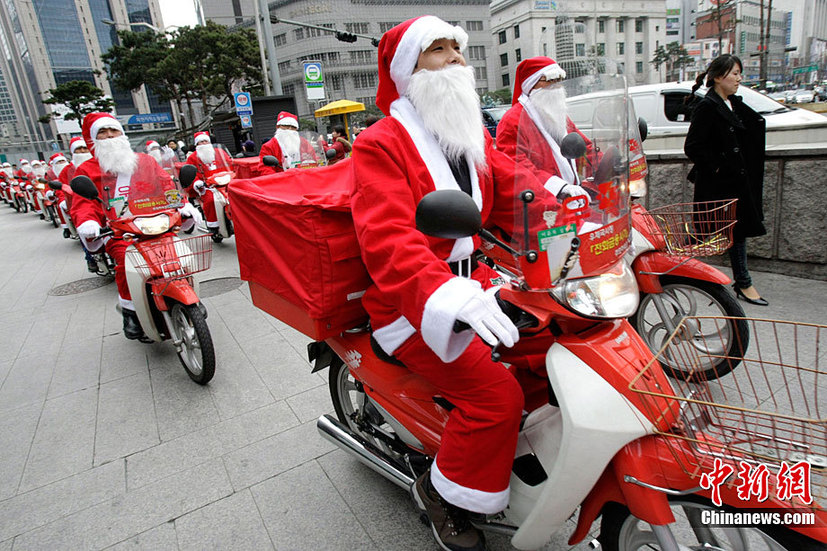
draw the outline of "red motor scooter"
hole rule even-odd
[[[601,514],[600,542],[604,548],[625,551],[656,548],[668,551],[687,549],[822,549],[827,539],[827,477],[819,471],[814,477],[812,502],[794,498],[741,499],[734,485],[708,484],[720,463],[739,466],[804,457],[827,463],[824,423],[808,414],[818,400],[815,381],[825,377],[825,368],[793,370],[803,383],[794,398],[767,404],[756,388],[754,401],[743,393],[674,381],[675,387],[626,318],[637,309],[639,296],[636,279],[624,257],[630,245],[631,217],[628,190],[629,167],[625,79],[621,76],[596,75],[565,80],[568,95],[603,90],[589,139],[603,152],[601,162],[584,186],[600,190],[606,200],[589,205],[577,198],[565,201],[562,212],[548,208],[542,199],[547,192],[534,182],[517,182],[513,225],[506,243],[481,228],[479,208],[460,191],[434,191],[417,206],[417,228],[428,235],[457,239],[477,234],[511,258],[499,295],[501,306],[521,330],[521,340],[513,348],[491,352],[510,369],[523,388],[527,403],[511,474],[509,506],[502,512],[474,522],[482,529],[510,535],[513,547],[526,550],[541,547],[579,510],[576,529],[568,543],[580,542]],[[440,436],[451,407],[429,383],[374,346],[369,324],[331,326],[337,312],[331,311],[326,323],[303,322],[298,306],[280,297],[277,284],[268,290],[266,277],[276,277],[260,257],[268,255],[260,238],[257,247],[243,247],[238,235],[242,275],[250,279],[254,303],[320,341],[308,346],[315,371],[329,366],[329,387],[337,418],[323,414],[317,425],[322,435],[389,480],[408,490],[440,448]],[[721,510],[732,511],[763,507],[783,512],[806,511],[814,516],[809,526],[741,526],[720,530],[703,519]],[[345,259],[345,239],[337,233],[330,260]],[[689,369],[702,355],[692,346],[693,357],[681,356],[680,366]],[[666,343],[680,347],[686,340]],[[769,474],[770,486],[778,480]]]
[[[109,230],[101,233],[129,242],[124,260],[127,282],[139,321],[148,342],[172,341],[182,365],[191,379],[202,385],[211,381],[215,371],[215,355],[212,340],[206,320],[207,313],[198,296],[198,282],[192,275],[210,268],[212,251],[209,236],[205,235],[181,239],[177,235],[183,220],[177,209],[183,205],[183,192],[168,174],[148,155],[139,154],[140,161],[135,173],[131,176],[127,202],[104,187],[104,193],[111,195],[102,200],[109,219]],[[97,188],[87,176],[77,176],[71,181],[72,192],[89,199],[100,201]],[[194,171],[182,170],[181,180],[189,185],[194,180]]]

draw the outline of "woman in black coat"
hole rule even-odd
[[[732,266],[735,292],[738,297],[750,303],[765,306],[769,303],[762,298],[753,285],[747,266],[746,238],[765,234],[762,199],[765,149],[765,119],[750,108],[735,93],[741,80],[742,64],[739,58],[726,54],[714,59],[705,73],[699,75],[693,88],[693,95],[706,78],[707,93],[704,98],[696,103],[684,147],[686,155],[695,164],[687,177],[695,184],[694,201],[710,201],[737,198],[737,222],[734,228],[734,242],[729,252]]]

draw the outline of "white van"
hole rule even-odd
[[[666,83],[629,87],[629,94],[632,99],[637,116],[647,121],[649,131],[645,146],[647,152],[658,150],[682,150],[692,111],[684,100],[691,92],[694,80],[677,83]],[[808,145],[827,143],[827,116],[806,110],[784,105],[754,90],[741,86],[737,92],[751,108],[765,117],[767,126],[767,147],[795,144]],[[568,98],[569,115],[578,127],[589,128],[591,123],[598,97],[591,94]],[[707,91],[702,86],[695,94],[702,95]]]

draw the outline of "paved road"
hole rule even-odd
[[[0,203],[0,483],[0,551],[39,549],[131,549],[436,550],[429,531],[419,522],[406,494],[323,440],[314,427],[318,416],[332,411],[325,373],[312,374],[304,352],[308,339],[253,307],[245,284],[234,288],[232,280],[207,282],[203,289],[218,360],[216,376],[207,388],[189,381],[169,343],[145,345],[123,339],[114,283],[68,296],[49,294],[62,285],[89,278],[80,247],[31,214],[19,215]],[[827,283],[756,272],[756,283],[773,305],[768,309],[746,306],[749,315],[825,323]],[[233,238],[215,247],[213,269],[201,275],[201,281],[239,276]],[[510,549],[506,537],[489,537],[492,550]],[[560,535],[546,549],[566,549],[566,535]]]

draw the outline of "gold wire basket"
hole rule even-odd
[[[179,239],[160,238],[136,243],[134,249],[130,248],[127,252],[137,271],[153,283],[157,285],[165,285],[172,281],[188,277],[195,273],[207,270],[211,266],[212,250],[212,243],[210,234],[196,236]]]
[[[656,241],[655,246],[660,250],[672,255],[692,257],[715,256],[723,253],[732,245],[734,228],[736,221],[736,207],[737,199],[673,204],[647,211],[643,218],[649,230]]]
[[[813,501],[807,506],[815,510],[827,511],[827,326],[747,318],[752,342],[747,352],[737,338],[727,352],[711,353],[706,351],[720,349],[720,336],[691,334],[689,329],[710,318],[686,317],[672,334],[663,347],[630,384],[630,389],[642,396],[647,413],[655,419],[675,419],[675,408],[681,409],[677,421],[658,434],[664,436],[672,455],[690,477],[698,478],[711,471],[716,458],[738,471],[741,461],[754,466],[766,465],[777,476],[783,461],[789,466],[804,461],[810,465],[810,490]],[[663,357],[669,357],[668,363],[684,371],[695,370],[701,373],[710,362],[727,361],[734,370],[714,380],[695,376],[690,383],[677,378],[670,380],[674,396],[655,385],[649,371],[661,368],[658,360]],[[671,369],[663,362],[665,372]]]

